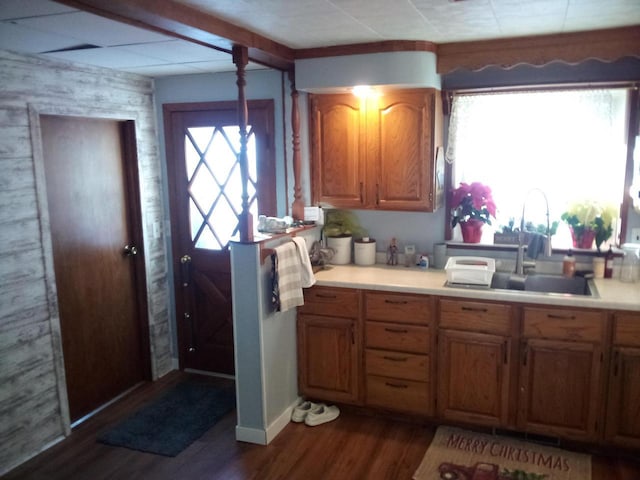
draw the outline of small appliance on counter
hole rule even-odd
[[[495,270],[495,262],[494,258],[463,256],[455,256],[449,258],[445,267],[448,285],[469,285],[490,287],[492,279]]]

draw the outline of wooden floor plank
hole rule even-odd
[[[156,382],[143,384],[129,395],[100,412],[76,428],[68,438],[4,476],[1,480],[216,480],[343,480],[410,480],[435,433],[434,427],[378,416],[368,416],[345,408],[336,421],[315,427],[291,423],[267,447],[235,441],[236,411],[225,416],[199,439],[175,457],[166,457],[97,443],[96,438],[101,432],[155,398],[191,374],[173,372]],[[640,480],[640,461],[596,455],[592,457],[592,480]],[[230,380],[205,377],[208,381],[228,384]]]

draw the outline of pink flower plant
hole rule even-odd
[[[479,182],[474,182],[470,184],[461,182],[459,187],[452,191],[452,228],[458,224],[472,220],[480,221],[491,225],[490,217],[496,215],[496,206],[493,200],[491,188]]]

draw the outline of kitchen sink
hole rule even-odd
[[[525,276],[517,275],[510,273],[497,272],[493,274],[490,289],[511,290],[515,290],[534,293],[576,295],[598,297],[595,287],[591,281],[583,277],[573,277],[569,278],[557,275],[539,274],[529,274]]]

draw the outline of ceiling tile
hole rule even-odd
[[[73,36],[82,42],[102,46],[113,46],[158,41],[172,39],[170,37],[154,32],[129,25],[116,22],[85,12],[74,12],[72,13],[18,20],[18,24],[50,33]]]
[[[226,60],[230,58],[231,54],[182,40],[170,40],[168,41],[147,43],[123,46],[126,51],[141,55],[152,57],[163,61],[175,63],[192,62]]]
[[[41,32],[21,25],[17,25],[10,21],[0,22],[0,48],[13,51],[27,53],[40,53],[46,50],[53,50],[57,49],[68,48],[78,44],[77,40],[73,38],[49,33]]]
[[[106,47],[104,48],[98,48],[68,51],[49,53],[45,55],[74,62],[117,69],[122,68],[156,65],[167,63],[155,58],[134,53],[128,51],[123,47]]]
[[[14,19],[73,12],[77,10],[61,4],[46,0],[0,0],[0,20],[9,19]]]
[[[163,65],[157,65],[121,68],[121,70],[146,76],[153,77],[178,75],[197,74],[203,72],[187,64],[165,64]]]

